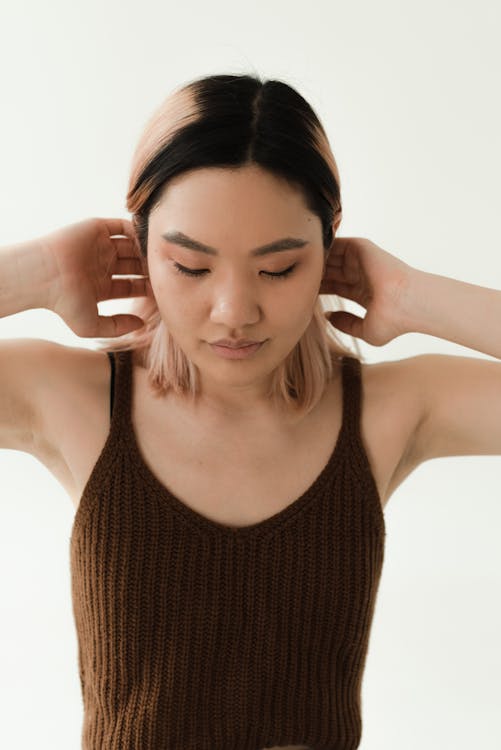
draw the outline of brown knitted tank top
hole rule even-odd
[[[264,521],[234,529],[202,516],[175,497],[155,476],[141,457],[131,420],[132,352],[115,353],[114,401],[109,434],[86,485],[73,524],[70,540],[72,602],[78,641],[78,660],[83,702],[82,750],[260,750],[274,746],[305,745],[316,750],[354,750],[362,740],[361,687],[384,555],[385,525],[378,492],[360,435],[361,372],[359,359],[343,357],[343,423],[330,459],[311,486],[289,506]]]

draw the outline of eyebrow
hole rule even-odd
[[[286,237],[256,248],[250,251],[250,256],[262,256],[268,254],[297,248],[301,248],[308,244],[308,241],[300,238]],[[165,240],[192,250],[211,255],[219,255],[218,250],[202,243],[189,237],[180,231],[172,230],[161,235]]]

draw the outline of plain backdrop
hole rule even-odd
[[[0,142],[0,246],[25,241],[90,216],[130,218],[124,204],[131,154],[148,117],[173,89],[191,78],[217,73],[253,73],[291,83],[311,103],[326,128],[340,169],[344,215],[338,236],[365,236],[416,268],[501,290],[499,215],[501,154],[500,69],[500,5],[494,0],[353,1],[236,3],[101,2],[24,1],[0,6],[1,137]],[[501,515],[498,455],[439,458],[421,465],[395,492],[385,510],[387,535],[385,559],[363,685],[363,750],[438,750],[500,747]],[[82,711],[70,593],[69,543],[74,513],[69,497],[48,470],[27,453],[0,451],[1,500],[0,551],[0,746],[14,750],[76,750],[80,745]],[[39,337],[74,346],[94,347],[92,340],[78,338],[55,313],[37,308],[0,320],[0,338]],[[426,352],[489,358],[484,354],[434,337],[412,332],[378,348],[358,342],[368,362],[399,359]],[[100,303],[101,314],[128,310],[126,300]],[[348,301],[344,307],[363,315],[363,310]],[[501,328],[501,321],[485,320],[485,325]]]

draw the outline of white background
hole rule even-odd
[[[192,78],[215,73],[254,73],[287,81],[309,100],[326,128],[341,174],[344,217],[338,236],[365,236],[416,268],[501,290],[499,215],[501,158],[500,85],[500,5],[493,0],[354,1],[237,3],[214,0],[207,4],[157,2],[29,1],[2,5],[0,16],[1,117],[0,122],[1,204],[0,246],[25,241],[89,216],[130,218],[124,205],[131,154],[148,116],[175,87]],[[501,583],[499,456],[437,458],[420,466],[395,492],[386,508],[387,546],[363,686],[363,750],[433,750],[500,747]],[[79,749],[82,712],[70,595],[69,544],[74,511],[68,496],[46,468],[26,453],[0,451],[1,500],[0,547],[0,746],[14,750]],[[93,348],[92,340],[78,338],[55,313],[37,308],[0,320],[0,338],[37,337]],[[398,359],[427,351],[493,359],[439,338],[412,333],[379,348],[359,342],[368,362]],[[127,302],[100,303],[100,312],[127,311]],[[348,302],[345,307],[360,314],[362,309]],[[485,322],[501,331],[501,321]]]

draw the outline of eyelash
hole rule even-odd
[[[191,270],[186,268],[175,262],[173,263],[176,272],[185,275],[192,277],[199,277],[204,275],[209,269],[203,269]],[[291,274],[298,264],[296,263],[291,266],[283,271],[274,273],[272,272],[263,272],[271,279],[285,279]]]

